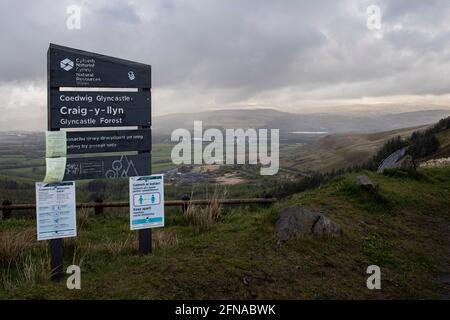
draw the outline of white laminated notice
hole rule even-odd
[[[46,240],[59,238],[74,237],[77,235],[76,222],[76,207],[75,182],[49,183],[38,182],[36,185],[36,210],[37,232],[37,240]]]
[[[141,176],[131,177],[129,181],[130,195],[130,230],[136,230],[149,228],[162,227],[164,226],[164,182],[163,175],[152,175],[148,176]]]
[[[66,157],[61,157],[59,158],[46,158],[46,175],[44,179],[44,182],[49,183],[53,183],[62,182],[65,174],[66,168],[66,163],[67,161]]]

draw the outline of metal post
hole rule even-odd
[[[61,280],[63,275],[63,238],[58,238],[56,239],[50,239],[50,254],[51,276],[51,280],[56,282]],[[51,123],[50,100],[50,94],[51,90],[50,81],[50,50],[48,50],[47,55],[47,117],[47,129],[50,131],[60,131],[56,128],[53,128]],[[36,215],[36,219],[38,219],[37,214]]]
[[[50,240],[51,263],[51,280],[56,282],[61,280],[63,275],[63,238],[57,238],[59,239],[54,239]]]
[[[263,194],[263,198],[266,199],[271,199],[274,197],[269,193],[264,192]],[[270,207],[271,203],[266,203],[265,205],[266,207]]]
[[[139,230],[139,254],[142,255],[150,255],[152,252],[152,229],[150,228],[146,228],[148,229],[143,229]],[[151,95],[151,72],[150,75],[150,81],[149,86],[148,88],[138,89],[144,91],[149,91],[150,97]],[[138,126],[138,129],[151,129],[151,120],[148,126]],[[151,99],[149,100],[149,104],[148,106],[150,110],[150,121],[151,119]],[[152,161],[150,161],[149,166],[150,166],[150,170],[149,174],[153,173],[152,172]],[[152,141],[152,136],[150,130],[150,141]],[[151,156],[151,149],[150,152],[150,158]],[[143,153],[140,150],[139,153]]]
[[[152,253],[152,230],[153,229],[149,228],[147,229],[143,229],[139,230],[139,251],[140,255],[148,255]]]

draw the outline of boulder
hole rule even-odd
[[[321,215],[318,220],[313,227],[312,232],[313,235],[324,236],[337,236],[341,235],[342,231],[339,225],[327,217],[323,215]]]
[[[371,192],[375,192],[377,189],[377,185],[373,182],[370,179],[367,175],[360,175],[356,177],[356,184],[362,188],[366,190]]]
[[[312,210],[301,205],[294,205],[280,210],[278,218],[275,227],[279,241],[286,241],[295,236],[305,236],[309,235],[316,236],[330,236],[334,237],[342,235],[342,231],[339,225],[321,213]]]

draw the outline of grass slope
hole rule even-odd
[[[358,133],[336,134],[327,136],[309,144],[302,146],[298,146],[289,153],[281,153],[281,166],[285,168],[293,168],[310,171],[328,171],[335,169],[350,167],[357,164],[362,164],[370,159],[384,143],[393,138],[399,136],[404,138],[409,136],[415,131],[427,128],[429,126],[420,126],[418,127],[409,128],[366,134]]]
[[[4,241],[0,242],[0,265],[1,277],[0,298],[93,299],[137,299],[276,298],[300,299],[357,298],[440,298],[447,288],[437,278],[449,271],[448,243],[446,237],[450,220],[450,167],[421,170],[418,174],[385,176],[374,173],[367,173],[379,186],[378,194],[368,194],[356,188],[353,182],[355,174],[349,175],[314,190],[299,194],[270,208],[252,207],[229,209],[221,222],[214,224],[210,230],[202,231],[189,225],[178,212],[168,212],[166,227],[154,232],[156,247],[152,256],[138,257],[136,250],[136,233],[129,232],[126,212],[104,217],[86,216],[86,212],[81,213],[79,238],[65,241],[66,265],[73,262],[82,265],[82,289],[71,291],[65,288],[65,282],[54,284],[45,279],[47,269],[45,244],[34,241],[34,222],[23,220],[0,221],[0,232],[15,250],[7,249]],[[338,239],[314,238],[307,237],[291,240],[284,244],[278,245],[273,227],[278,209],[297,202],[322,211],[341,225],[344,231],[343,237]],[[366,267],[372,264],[380,265],[382,274],[382,290],[371,291],[366,288]],[[7,254],[23,264],[11,264],[8,272]],[[17,251],[30,258],[19,258]]]

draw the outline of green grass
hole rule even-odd
[[[65,264],[82,263],[82,290],[72,291],[66,289],[64,281],[56,284],[39,278],[33,282],[16,283],[0,291],[0,299],[21,298],[72,299],[84,298],[103,299],[109,298],[122,299],[242,299],[246,298],[267,299],[391,298],[398,299],[439,297],[445,288],[436,278],[448,271],[449,264],[447,236],[450,204],[450,167],[437,169],[428,169],[420,172],[426,179],[407,176],[388,176],[365,172],[380,187],[377,194],[368,194],[354,187],[353,180],[357,174],[349,175],[322,186],[318,189],[298,194],[269,208],[253,206],[227,209],[223,221],[215,224],[210,231],[201,232],[187,223],[174,207],[167,212],[166,227],[154,230],[154,238],[177,240],[168,243],[160,242],[151,256],[140,257],[137,252],[137,233],[128,231],[127,211],[123,211],[101,217],[82,215],[83,224],[76,239],[65,240]],[[293,239],[282,245],[278,244],[273,227],[278,209],[298,202],[323,212],[342,226],[344,233],[341,238],[306,238]],[[34,231],[34,222],[27,220],[0,221],[0,232],[15,234]],[[380,265],[382,275],[382,290],[371,291],[366,288],[366,267],[372,264]],[[24,249],[39,260],[45,247],[33,240],[32,246]],[[5,266],[1,266],[0,271],[5,272]]]

